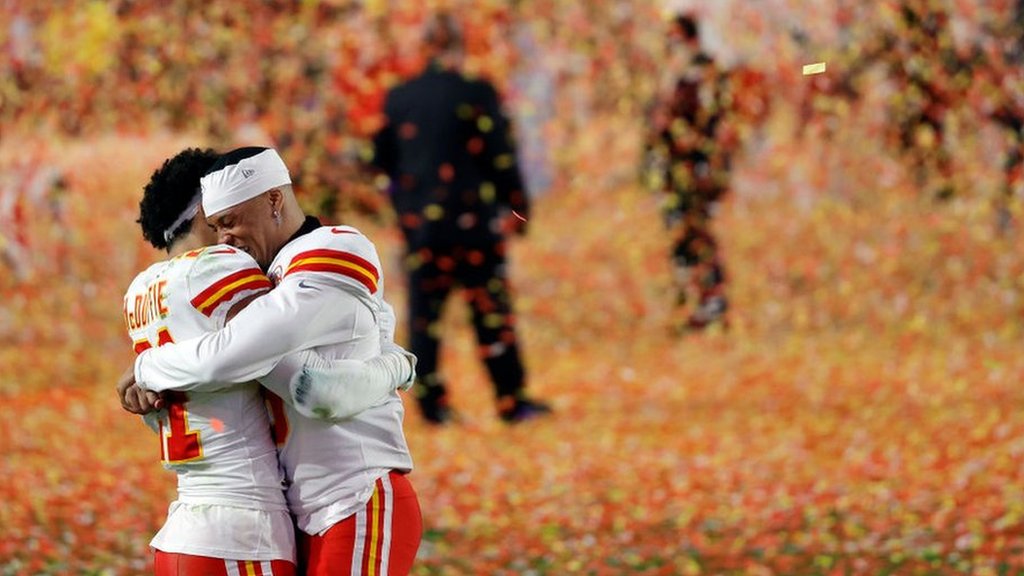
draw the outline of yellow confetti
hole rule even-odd
[[[479,189],[481,200],[486,203],[491,203],[495,201],[496,197],[496,188],[494,184],[490,182],[485,182],[481,184],[480,189]],[[1024,284],[1024,273],[1021,276],[1021,283]]]
[[[826,70],[826,64],[827,63],[823,62],[816,63],[804,65],[802,71],[803,75],[811,75],[824,73]]]
[[[444,214],[444,208],[437,204],[432,204],[427,206],[424,210],[424,214],[428,220],[434,221],[438,220],[442,218]]]

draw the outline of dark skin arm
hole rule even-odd
[[[142,390],[135,384],[134,369],[132,365],[120,376],[116,389],[123,409],[133,414],[142,415],[163,408],[164,400],[156,393]]]

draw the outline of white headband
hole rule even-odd
[[[201,201],[201,192],[197,190],[193,198],[181,214],[168,228],[163,231],[163,235],[165,242],[169,245],[174,235],[174,231],[185,222],[195,217],[198,212]]]
[[[242,159],[235,164],[224,167],[201,178],[202,204],[207,218],[266,192],[274,187],[292,184],[286,165],[274,149],[268,149],[253,156]]]

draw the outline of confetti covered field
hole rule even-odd
[[[595,125],[573,159],[576,177],[536,205],[529,235],[514,247],[514,273],[532,390],[556,404],[556,417],[511,428],[497,422],[460,302],[444,318],[452,335],[444,360],[454,378],[455,401],[466,422],[446,429],[427,428],[410,402],[405,425],[417,466],[412,478],[421,499],[426,529],[416,574],[1015,574],[1024,572],[1024,432],[1020,314],[1024,263],[1016,231],[996,236],[990,205],[979,196],[940,205],[921,200],[903,181],[860,190],[855,198],[821,195],[799,199],[768,186],[792,163],[808,162],[806,151],[785,145],[744,161],[718,221],[728,258],[735,313],[730,330],[670,337],[665,318],[669,266],[655,198],[635,185],[628,167],[638,142],[620,119]],[[66,235],[38,234],[40,251],[58,246],[67,264],[41,261],[34,277],[18,287],[4,277],[0,370],[0,574],[138,574],[148,571],[147,545],[173,496],[173,475],[160,469],[155,440],[139,421],[120,411],[112,386],[131,359],[119,313],[119,295],[137,268],[158,255],[136,241],[135,189],[154,164],[190,141],[182,137],[152,136],[144,140],[120,138],[54,148],[81,193],[68,198]],[[402,310],[397,239],[392,228],[365,222],[390,268],[392,300]]]
[[[443,361],[461,422],[441,429],[426,425],[409,397],[405,422],[425,528],[415,575],[1024,575],[1024,207],[1000,194],[1009,178],[1003,152],[1023,143],[1000,130],[1024,85],[984,31],[1022,37],[1008,22],[1011,3],[952,0],[956,37],[932,52],[901,42],[912,35],[900,9],[928,2],[679,2],[706,6],[710,50],[737,70],[738,147],[727,192],[713,220],[728,276],[729,327],[679,334],[672,328],[671,240],[663,224],[660,196],[641,184],[646,106],[658,84],[664,23],[658,3],[523,0],[519,2],[251,2],[240,12],[229,2],[71,0],[61,3],[2,3],[4,59],[0,59],[0,508],[0,576],[130,576],[152,573],[149,544],[175,494],[175,477],[160,466],[156,436],[120,407],[113,387],[133,357],[122,319],[121,296],[133,276],[161,255],[143,244],[136,221],[141,187],[161,161],[187,146],[224,146],[245,129],[281,142],[306,206],[325,206],[375,240],[405,343],[401,238],[381,196],[365,180],[337,194],[330,182],[349,181],[356,141],[366,136],[385,86],[417,64],[411,48],[424,7],[451,5],[466,17],[471,68],[494,77],[541,144],[523,166],[550,169],[528,216],[528,234],[511,242],[511,273],[530,393],[553,404],[554,416],[509,427],[499,421],[463,302],[454,298],[445,312]],[[66,180],[58,195],[24,195],[14,230],[5,199],[9,174],[24,160],[58,169]],[[942,120],[900,127],[896,119],[926,108]],[[940,52],[973,62],[949,74],[940,63]],[[924,107],[921,85],[947,98],[948,105]],[[527,63],[544,72],[531,81],[510,72]],[[27,266],[14,261],[11,242],[25,246]],[[265,116],[249,117],[257,99]]]

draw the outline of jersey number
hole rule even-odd
[[[167,419],[160,419],[161,456],[162,461],[169,464],[178,464],[201,459],[203,455],[202,444],[199,431],[190,430],[188,420],[187,397],[185,393],[172,392],[165,395],[167,415]],[[158,346],[174,342],[166,328],[161,328],[158,333]],[[152,347],[148,340],[142,340],[135,343],[135,352],[139,353]]]

